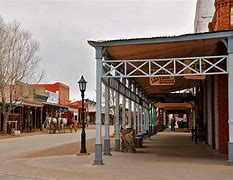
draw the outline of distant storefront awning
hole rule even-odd
[[[60,113],[66,112],[65,111],[65,109],[64,108],[60,108],[56,111]]]
[[[43,107],[44,105],[41,103],[37,101],[34,101],[26,100],[21,104],[25,106],[39,107]]]
[[[160,103],[156,103],[155,106],[157,108],[161,108],[167,110],[179,110],[192,109],[193,107],[194,106],[190,103],[164,103],[158,102]]]
[[[52,103],[44,102],[42,103],[45,105],[46,105],[58,107],[65,109],[68,109],[68,106],[63,105],[59,104]]]
[[[59,105],[57,104],[45,102],[42,103],[45,105],[49,105],[59,107]]]

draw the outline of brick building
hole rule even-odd
[[[170,94],[181,90],[194,88],[193,99],[186,100],[193,106],[185,111],[189,114],[191,127],[195,129],[195,138],[206,142],[208,145],[222,154],[228,154],[228,163],[233,166],[233,97],[232,93],[233,89],[233,33],[232,29],[233,19],[233,0],[221,0],[211,1],[197,0],[197,12],[195,22],[195,33],[177,36],[173,36],[142,38],[136,38],[117,40],[88,41],[89,45],[95,48],[96,52],[96,77],[97,81],[96,86],[97,93],[96,102],[96,127],[98,130],[96,136],[95,164],[102,164],[101,119],[101,97],[102,92],[101,83],[105,84],[105,89],[111,88],[116,91],[117,96],[116,101],[116,124],[119,124],[119,109],[121,108],[119,104],[119,94],[134,101],[134,120],[139,128],[134,127],[134,129],[139,131],[150,130],[149,124],[154,121],[148,114],[153,113],[154,103],[157,101],[160,94]],[[176,83],[172,84],[161,83],[159,86],[151,85],[149,79],[157,77],[162,79],[163,76],[175,78]],[[161,109],[158,115],[158,130],[162,130],[165,122],[166,109]],[[115,149],[120,150],[120,145],[119,130],[116,129]],[[128,85],[121,86],[120,78],[130,81]],[[102,75],[102,70],[105,65],[112,67]],[[108,98],[105,102],[107,107],[109,103]],[[106,140],[105,147],[110,143]],[[117,70],[120,73],[112,73]],[[103,78],[109,78],[108,82]],[[117,89],[114,84],[118,84]],[[182,100],[182,104],[187,101]],[[110,61],[108,57],[112,57]],[[152,69],[156,69],[155,73]],[[127,119],[124,115],[123,119]],[[215,7],[215,12],[212,8]]]
[[[42,118],[43,106],[43,102],[45,102],[48,96],[47,95],[44,88],[38,87],[34,85],[26,84],[21,82],[17,82],[13,96],[13,101],[17,101],[17,107],[13,109],[9,115],[8,124],[8,131],[12,128],[17,129],[15,130],[20,130],[21,132],[30,131],[41,128]],[[3,116],[1,116],[0,119],[0,132],[3,128]],[[9,99],[9,94],[7,94],[5,98]]]
[[[212,76],[206,79],[202,87],[204,92],[200,97],[204,99],[202,103],[203,108],[201,108],[202,114],[201,118],[203,119],[204,123],[209,124],[208,128],[208,132],[209,144],[221,154],[228,154],[229,130],[229,126],[228,122],[229,118],[228,111],[228,75],[219,75],[215,76]],[[211,0],[205,1],[198,0],[197,2],[196,15],[194,25],[195,31],[196,33],[205,32],[200,29],[207,29],[211,32],[226,31],[233,29],[233,0],[216,0],[211,2]],[[215,54],[223,54],[226,49],[221,43],[216,48]],[[212,93],[216,93],[217,95],[211,97],[212,106],[207,105],[207,96]],[[211,21],[209,22],[208,18],[204,18],[208,13],[208,17],[211,17]],[[227,41],[223,40],[223,44],[227,45]],[[208,84],[211,84],[211,88],[207,88]],[[222,66],[226,66],[226,64],[222,64]],[[217,111],[216,109],[214,106],[217,106]],[[214,5],[214,11],[212,10]]]
[[[81,115],[82,111],[82,101],[74,101],[76,102],[71,102],[69,106],[69,107],[74,108],[78,109],[77,110],[77,114],[76,112],[77,117],[75,117],[76,120],[81,123],[82,119],[81,120],[82,113]],[[84,103],[84,107],[85,117],[86,122],[89,123],[89,116],[88,105],[85,101]]]
[[[59,92],[59,104],[62,105],[68,105],[69,103],[69,93],[70,89],[69,86],[66,85],[62,83],[58,82],[57,82],[53,84],[38,84],[38,86],[42,87],[49,91],[54,92],[54,93]]]
[[[70,104],[69,97],[69,92],[70,88],[66,85],[58,82],[53,84],[36,84],[32,85],[18,82],[16,86],[15,94],[13,99],[17,100],[21,104],[12,111],[9,117],[8,124],[9,125],[8,129],[15,128],[21,132],[37,130],[41,129],[43,124],[45,120],[48,116],[54,116],[59,109],[63,111],[68,109]],[[3,127],[3,117],[4,116],[0,115],[0,132]],[[74,109],[78,109],[80,107],[73,107]],[[8,100],[9,99],[9,95],[7,95]]]
[[[219,75],[217,80],[218,84],[217,85],[218,97],[213,97],[218,99],[218,105],[219,111],[218,109],[219,129],[219,143],[218,141],[219,147],[219,152],[223,154],[227,154],[228,152],[229,131],[228,120],[229,119],[228,112],[228,76],[226,75]],[[215,11],[214,16],[211,23],[209,23],[209,31],[211,32],[229,30],[233,29],[233,0],[216,0],[215,3]]]
[[[214,16],[212,21],[209,25],[209,29],[211,32],[214,31],[231,30],[233,27],[233,1],[231,0],[216,0],[215,3],[215,11]]]

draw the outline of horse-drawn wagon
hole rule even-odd
[[[73,117],[70,112],[66,112],[64,113],[56,113],[55,115],[51,115],[48,117],[46,119],[43,125],[43,131],[51,133],[56,133],[58,131],[60,133],[65,133],[68,128],[71,133],[73,129],[77,132],[77,130],[80,126],[80,124],[76,121],[73,118]]]

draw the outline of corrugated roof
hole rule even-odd
[[[233,30],[225,30],[223,31],[207,32],[195,33],[191,33],[179,35],[175,36],[177,35],[171,36],[160,36],[150,37],[146,37],[130,38],[120,39],[104,40],[89,40],[87,41],[89,45],[90,45],[94,47],[95,47],[96,44],[100,44],[101,42],[101,44],[114,42],[133,41],[138,40],[152,40],[161,39],[176,38],[188,36],[197,35],[214,34],[218,33],[229,32],[233,32]]]

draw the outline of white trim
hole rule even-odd
[[[102,65],[111,68],[101,77],[110,78],[117,78],[115,77],[121,78],[144,77],[151,77],[174,76],[186,76],[207,75],[224,74],[228,74],[228,58],[227,54],[222,56],[210,56],[196,57],[180,58],[158,59],[153,59],[131,60],[102,60]],[[218,66],[222,61],[225,61],[227,65],[224,69]],[[121,73],[119,71],[120,66],[125,74]],[[197,62],[197,68],[191,67]],[[127,67],[133,68],[129,73]],[[215,68],[216,72],[209,72]],[[146,67],[143,71],[142,67]],[[152,72],[154,68],[156,71]],[[140,74],[133,74],[137,72]],[[187,68],[189,71],[185,71]],[[112,73],[114,72],[119,72],[119,73]],[[191,61],[184,61],[189,60]],[[168,65],[173,65],[171,66]]]

